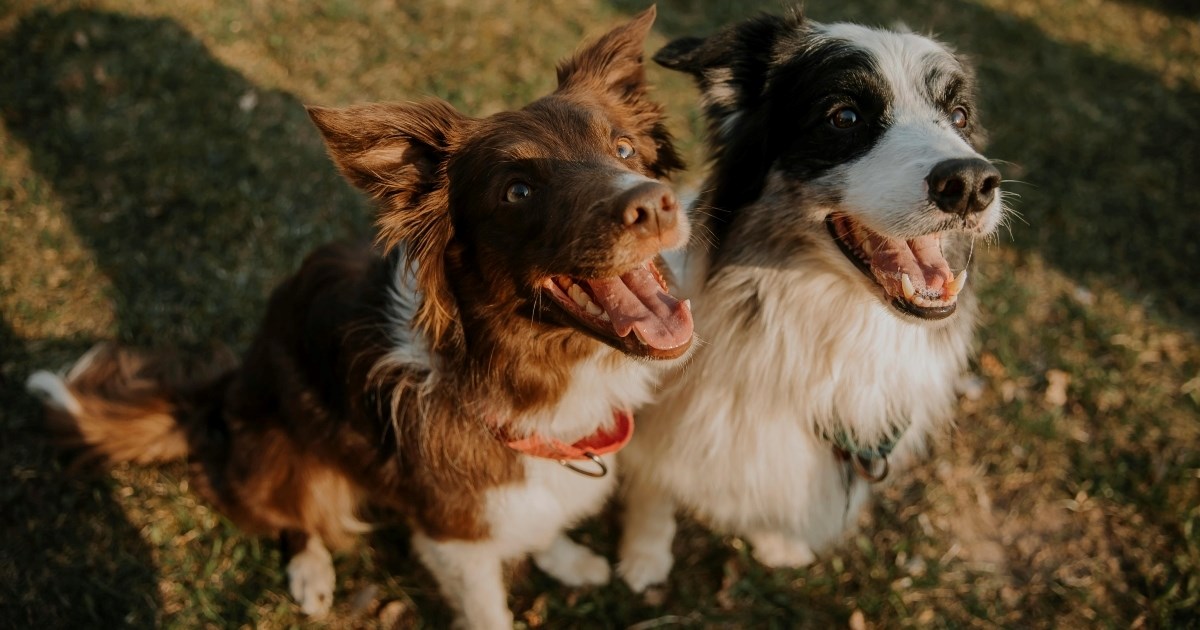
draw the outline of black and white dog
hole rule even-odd
[[[843,535],[865,503],[870,485],[921,452],[929,435],[949,424],[956,402],[955,386],[970,355],[977,302],[965,283],[974,242],[993,234],[1003,219],[999,173],[977,150],[982,140],[971,68],[945,46],[916,34],[810,21],[797,14],[786,17],[764,16],[736,24],[707,38],[682,38],[670,43],[654,57],[661,65],[691,74],[698,82],[708,126],[712,167],[695,208],[706,217],[707,242],[697,242],[681,263],[685,291],[695,302],[697,334],[707,341],[688,366],[677,370],[653,407],[640,412],[639,434],[621,458],[628,474],[620,572],[635,591],[667,578],[677,507],[720,529],[748,537],[757,559],[770,566],[801,566]]]

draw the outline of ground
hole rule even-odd
[[[857,0],[808,0],[804,10],[815,19],[906,25],[948,41],[978,64],[989,142],[1023,218],[976,259],[984,312],[971,385],[961,401],[956,430],[938,439],[926,464],[893,477],[851,539],[806,570],[770,571],[753,562],[744,542],[686,523],[676,542],[677,568],[668,587],[636,597],[622,585],[566,589],[531,567],[515,567],[511,602],[517,621],[529,627],[1196,627],[1200,593],[1200,346],[1200,8],[1185,0]],[[8,0],[0,10],[0,626],[50,628],[308,626],[287,595],[276,542],[245,536],[189,492],[181,466],[73,472],[42,440],[37,407],[21,388],[33,368],[60,368],[99,339],[189,347],[217,340],[244,349],[271,286],[313,246],[332,238],[369,232],[369,206],[336,176],[301,106],[438,96],[477,116],[523,103],[553,86],[553,62],[646,4],[624,0],[335,0],[317,3],[105,0],[78,3]],[[429,576],[411,556],[402,529],[383,529],[334,559],[341,578],[329,626],[444,627],[450,618]],[[709,3],[663,0],[648,49],[781,4],[763,1]],[[654,67],[649,75],[692,164],[678,182],[693,185],[703,171],[695,91],[685,78]],[[583,526],[576,536],[612,558],[617,530],[612,512]]]

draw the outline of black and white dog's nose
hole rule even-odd
[[[963,216],[983,211],[989,206],[1000,183],[1001,177],[999,171],[987,161],[979,158],[963,158],[942,161],[933,167],[926,179],[929,187],[929,197],[942,211]]]

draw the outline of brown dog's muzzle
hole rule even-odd
[[[620,217],[624,225],[640,238],[651,238],[663,241],[667,235],[672,235],[678,222],[679,207],[677,199],[671,188],[659,182],[648,181],[631,189],[617,198],[615,205],[620,211]]]

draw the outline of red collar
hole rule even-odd
[[[613,409],[615,424],[611,429],[601,429],[573,443],[568,444],[555,439],[546,439],[535,434],[521,439],[510,439],[500,433],[500,437],[510,449],[530,456],[561,461],[576,461],[593,459],[593,457],[616,452],[625,446],[632,437],[634,426],[633,414],[629,410]]]

